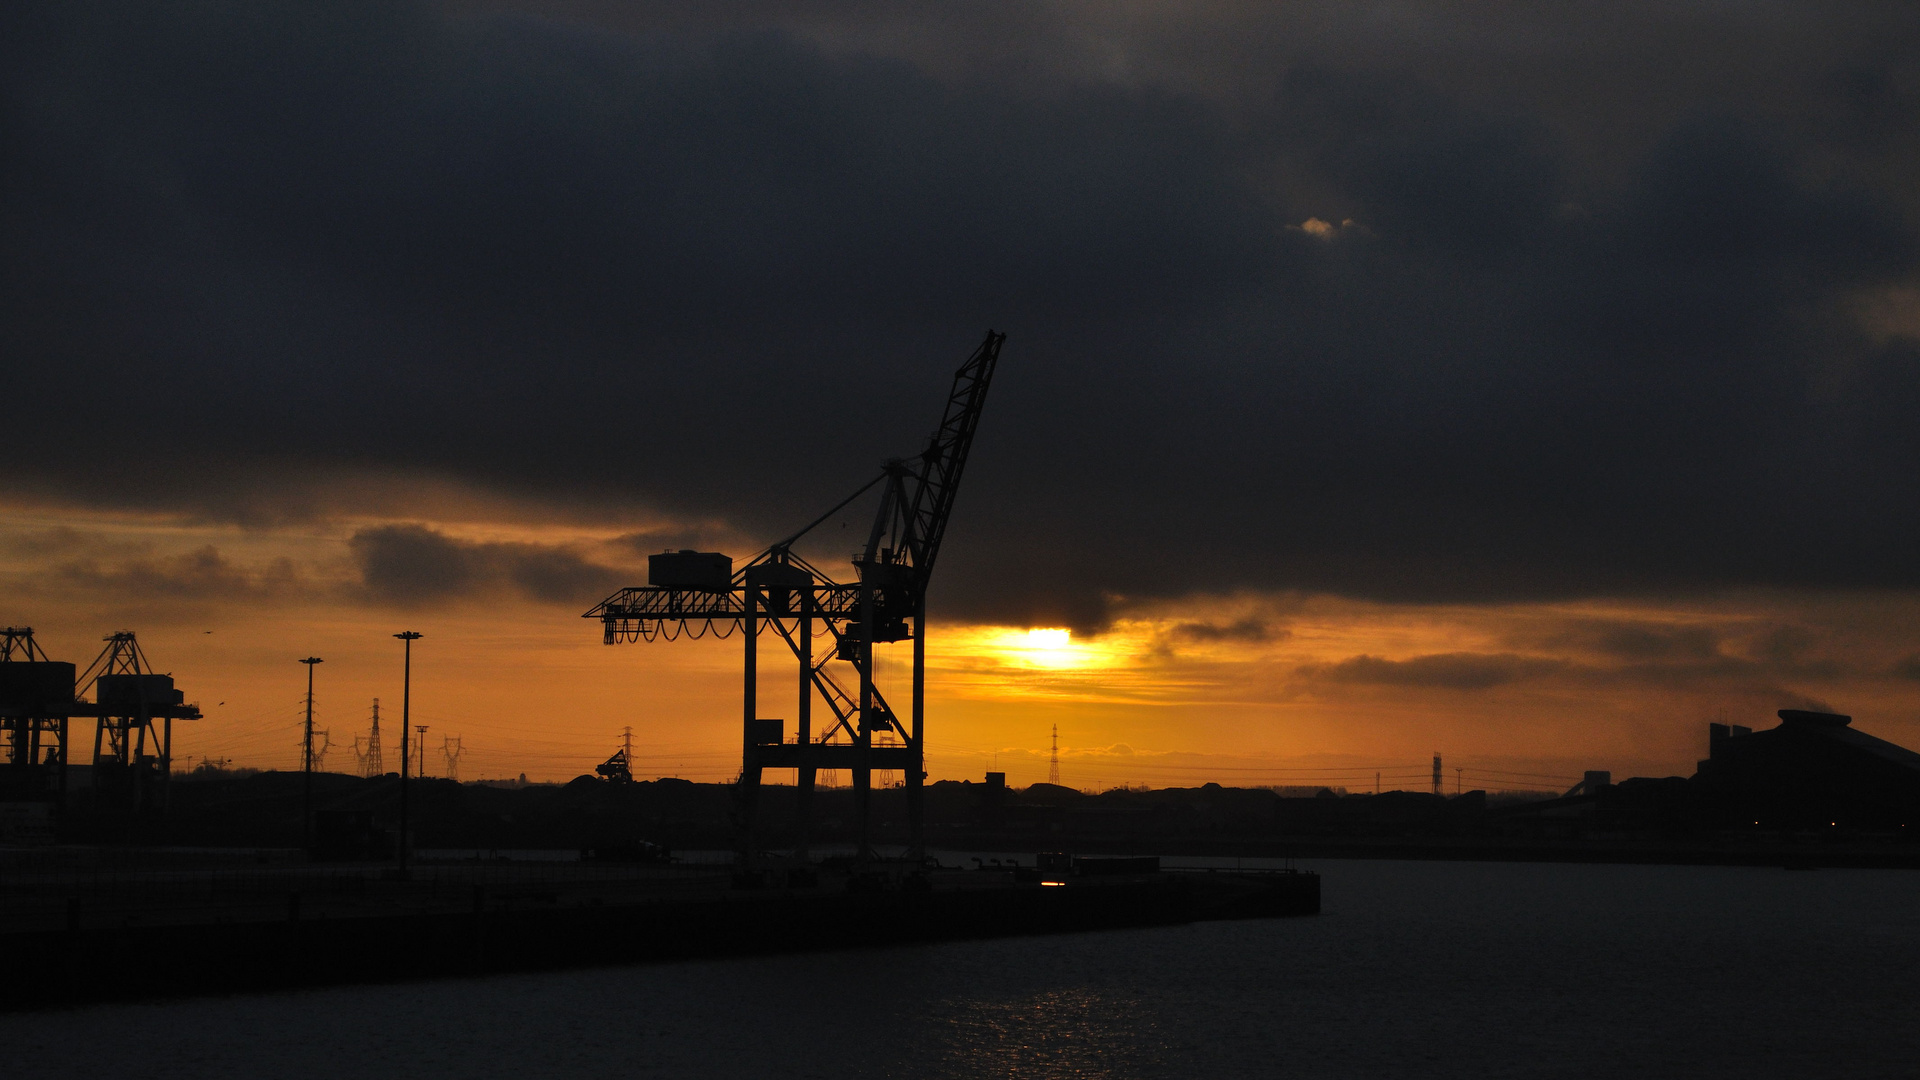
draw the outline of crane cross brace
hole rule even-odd
[[[736,621],[746,616],[745,586],[736,586],[724,591],[656,586],[624,588],[587,613],[587,617],[600,619],[605,626],[607,644],[631,637],[643,623],[665,621],[721,620]],[[808,607],[800,593],[811,592],[810,615],[816,619],[856,620],[860,618],[861,585],[817,584],[810,587],[763,587],[757,602],[758,614],[764,617],[799,618]],[[875,590],[880,607],[894,606],[887,590]]]

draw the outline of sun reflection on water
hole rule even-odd
[[[935,1071],[957,1076],[1052,1077],[1106,1078],[1141,1075],[1165,1064],[1155,1021],[1134,1000],[1112,997],[1084,988],[1062,988],[1011,1001],[964,1000],[943,1002],[933,1017],[948,1048],[948,1069]]]

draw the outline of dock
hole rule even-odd
[[[0,898],[0,945],[16,969],[36,976],[0,983],[0,1010],[20,1011],[156,998],[372,983],[1173,925],[1205,920],[1318,914],[1319,876],[1307,871],[1162,870],[1138,865],[1156,860],[1101,860],[1049,873],[1033,867],[961,869],[816,865],[745,879],[724,867],[466,862],[417,865],[403,881],[390,865],[168,866],[133,868],[15,867]]]

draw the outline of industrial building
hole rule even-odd
[[[1507,808],[1494,814],[1500,832],[1541,838],[1701,836],[1748,832],[1768,834],[1818,832],[1903,841],[1920,829],[1920,754],[1853,728],[1850,715],[1788,709],[1777,712],[1782,723],[1768,730],[1718,723],[1708,725],[1708,757],[1699,761],[1693,777],[1633,778],[1610,784],[1605,773],[1592,773],[1564,797]]]
[[[1709,726],[1709,757],[1700,761],[1691,782],[1703,812],[1728,825],[1757,825],[1763,828],[1839,828],[1878,831],[1920,827],[1920,754],[1855,729],[1848,715],[1788,709],[1779,711],[1780,726],[1762,731],[1716,723]]]

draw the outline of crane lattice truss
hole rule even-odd
[[[5,735],[5,773],[0,778],[0,800],[42,798],[52,795],[64,799],[68,722],[73,702],[74,665],[52,661],[35,641],[33,628],[9,626],[0,631],[0,731]]]
[[[35,642],[31,627],[9,627],[0,632],[0,728],[6,735],[5,773],[0,778],[0,796],[34,798],[54,796],[64,801],[69,759],[69,722],[74,717],[97,718],[93,763],[95,797],[106,800],[127,799],[132,807],[164,803],[170,770],[172,721],[201,718],[199,707],[185,702],[170,676],[152,671],[131,630],[109,635],[98,658],[76,679],[74,664],[51,661]],[[90,690],[95,700],[83,699]]]
[[[623,589],[585,614],[602,622],[606,643],[740,632],[744,640],[742,771],[737,789],[743,823],[742,856],[750,865],[756,850],[753,821],[761,772],[768,768],[795,768],[799,786],[800,850],[804,855],[809,806],[818,771],[848,769],[853,779],[861,856],[869,857],[872,772],[897,770],[904,775],[912,858],[923,851],[924,712],[926,592],[1005,335],[991,331],[956,372],[940,425],[916,458],[886,462],[876,477],[821,517],[757,555],[725,580],[699,585],[660,583]],[[796,542],[878,486],[879,504],[865,547],[853,558],[856,582],[840,583],[792,551]],[[770,631],[786,645],[797,663],[797,720],[790,734],[784,720],[760,718],[757,699],[759,638]],[[913,656],[907,718],[903,721],[874,679],[874,646],[911,640]],[[818,731],[813,724],[816,700],[828,709]],[[897,745],[874,745],[879,733],[897,735]]]
[[[199,706],[185,702],[169,675],[154,672],[132,631],[120,631],[106,637],[103,650],[77,681],[83,692],[92,690],[94,702],[76,701],[73,714],[97,716],[93,760],[97,796],[107,799],[126,799],[134,808],[165,804],[171,769],[171,740],[173,721],[201,719]]]

